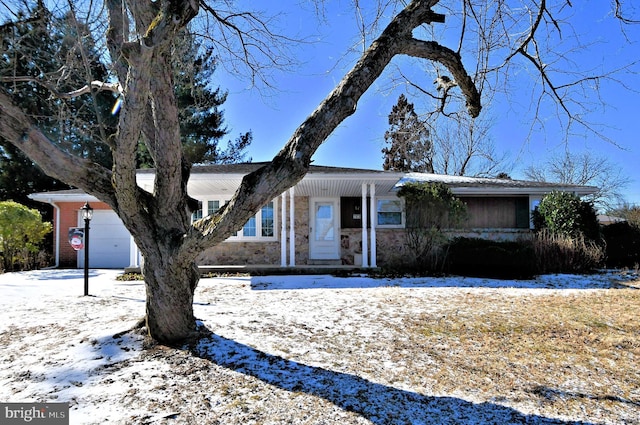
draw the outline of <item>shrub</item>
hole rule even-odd
[[[536,273],[540,274],[547,273],[586,273],[591,272],[598,267],[602,265],[604,258],[604,248],[599,244],[592,240],[586,238],[580,234],[576,236],[570,236],[551,232],[547,230],[542,230],[536,234],[533,243]]]
[[[602,230],[603,237],[606,243],[606,267],[621,268],[625,267],[634,268],[640,263],[640,226],[627,222],[620,222],[604,226]]]
[[[591,202],[581,200],[578,196],[565,192],[553,192],[544,196],[539,205],[533,212],[533,223],[536,231],[538,232],[544,229],[554,235],[579,238],[581,236],[589,240],[596,241],[600,241],[600,228],[596,212]]]
[[[51,224],[43,222],[40,213],[36,210],[12,201],[0,202],[0,247],[2,255],[4,270],[11,271],[18,267],[22,269],[26,269],[34,266],[39,249],[39,245],[43,240],[46,234],[51,231]]]
[[[453,226],[462,220],[466,215],[466,207],[460,200],[455,197],[447,186],[441,183],[407,183],[398,191],[398,196],[405,198],[405,211],[406,227],[405,240],[406,248],[404,268],[412,271],[412,273],[423,274],[427,272],[441,272],[446,262],[448,238],[441,229]]]
[[[532,243],[528,240],[514,241],[494,241],[476,238],[457,237],[449,245],[449,253],[447,261],[447,272],[462,275],[505,279],[514,278],[526,279],[533,278],[536,274]]]

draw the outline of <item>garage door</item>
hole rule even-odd
[[[130,260],[130,235],[117,215],[113,211],[103,210],[94,210],[93,218],[90,222],[89,265],[90,268],[123,268],[129,266]],[[84,268],[84,250],[78,251],[78,268]],[[84,221],[80,219],[78,227],[84,227]]]

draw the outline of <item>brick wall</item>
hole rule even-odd
[[[80,224],[79,213],[80,208],[84,205],[84,202],[66,202],[57,204],[60,208],[60,238],[59,267],[77,267],[77,253],[68,242],[68,231],[70,227],[83,227],[85,223]],[[109,206],[101,202],[91,203],[91,207],[95,210],[110,210]],[[56,224],[54,219],[54,235],[56,231]],[[54,252],[56,248],[54,245]]]

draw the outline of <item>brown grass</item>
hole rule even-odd
[[[423,380],[429,376],[428,383],[436,392],[451,393],[460,388],[474,388],[482,393],[481,398],[494,395],[497,402],[502,398],[532,402],[536,405],[544,404],[544,410],[569,415],[579,410],[591,417],[607,416],[605,410],[614,409],[620,403],[635,406],[640,410],[640,376],[638,372],[640,361],[640,291],[633,289],[621,289],[567,295],[557,294],[541,296],[500,298],[466,294],[463,309],[459,303],[451,303],[451,309],[441,315],[421,314],[404,323],[404,332],[409,334],[408,344],[417,346],[437,362],[424,369],[417,362],[413,364],[415,380]]]

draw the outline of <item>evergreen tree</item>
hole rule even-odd
[[[70,154],[90,159],[106,167],[111,167],[111,153],[104,141],[115,132],[116,118],[109,112],[116,98],[108,92],[92,93],[91,98],[85,97],[51,99],[51,89],[63,94],[82,86],[93,79],[106,80],[108,76],[107,68],[99,61],[99,53],[87,28],[74,20],[70,14],[56,19],[40,0],[33,9],[22,13],[14,23],[0,26],[2,34],[2,56],[0,60],[0,73],[3,89],[13,97],[15,101],[28,111],[31,117],[49,138]],[[49,209],[27,197],[32,192],[65,189],[69,186],[47,176],[14,146],[2,140],[0,144],[0,200],[11,200],[40,209],[46,214]]]
[[[433,146],[430,138],[430,134],[424,122],[420,120],[414,109],[413,104],[408,102],[405,96],[401,94],[396,104],[389,115],[389,121],[390,129],[385,132],[385,142],[388,146],[382,149],[384,161],[383,166],[384,170],[408,172],[422,172],[433,173]]]
[[[34,10],[20,14],[13,24],[5,24],[0,27],[2,32],[2,55],[0,59],[0,76],[5,77],[28,77],[17,81],[2,84],[2,88],[11,95],[16,102],[22,106],[52,140],[57,140],[56,109],[47,99],[51,93],[35,80],[39,77],[53,74],[61,64],[55,62],[58,57],[56,47],[59,43],[51,24],[52,16],[41,2]],[[25,156],[15,147],[3,139],[0,143],[0,200],[12,200],[26,205],[35,206],[27,197],[29,193],[57,188],[69,188],[54,179],[45,175]]]

